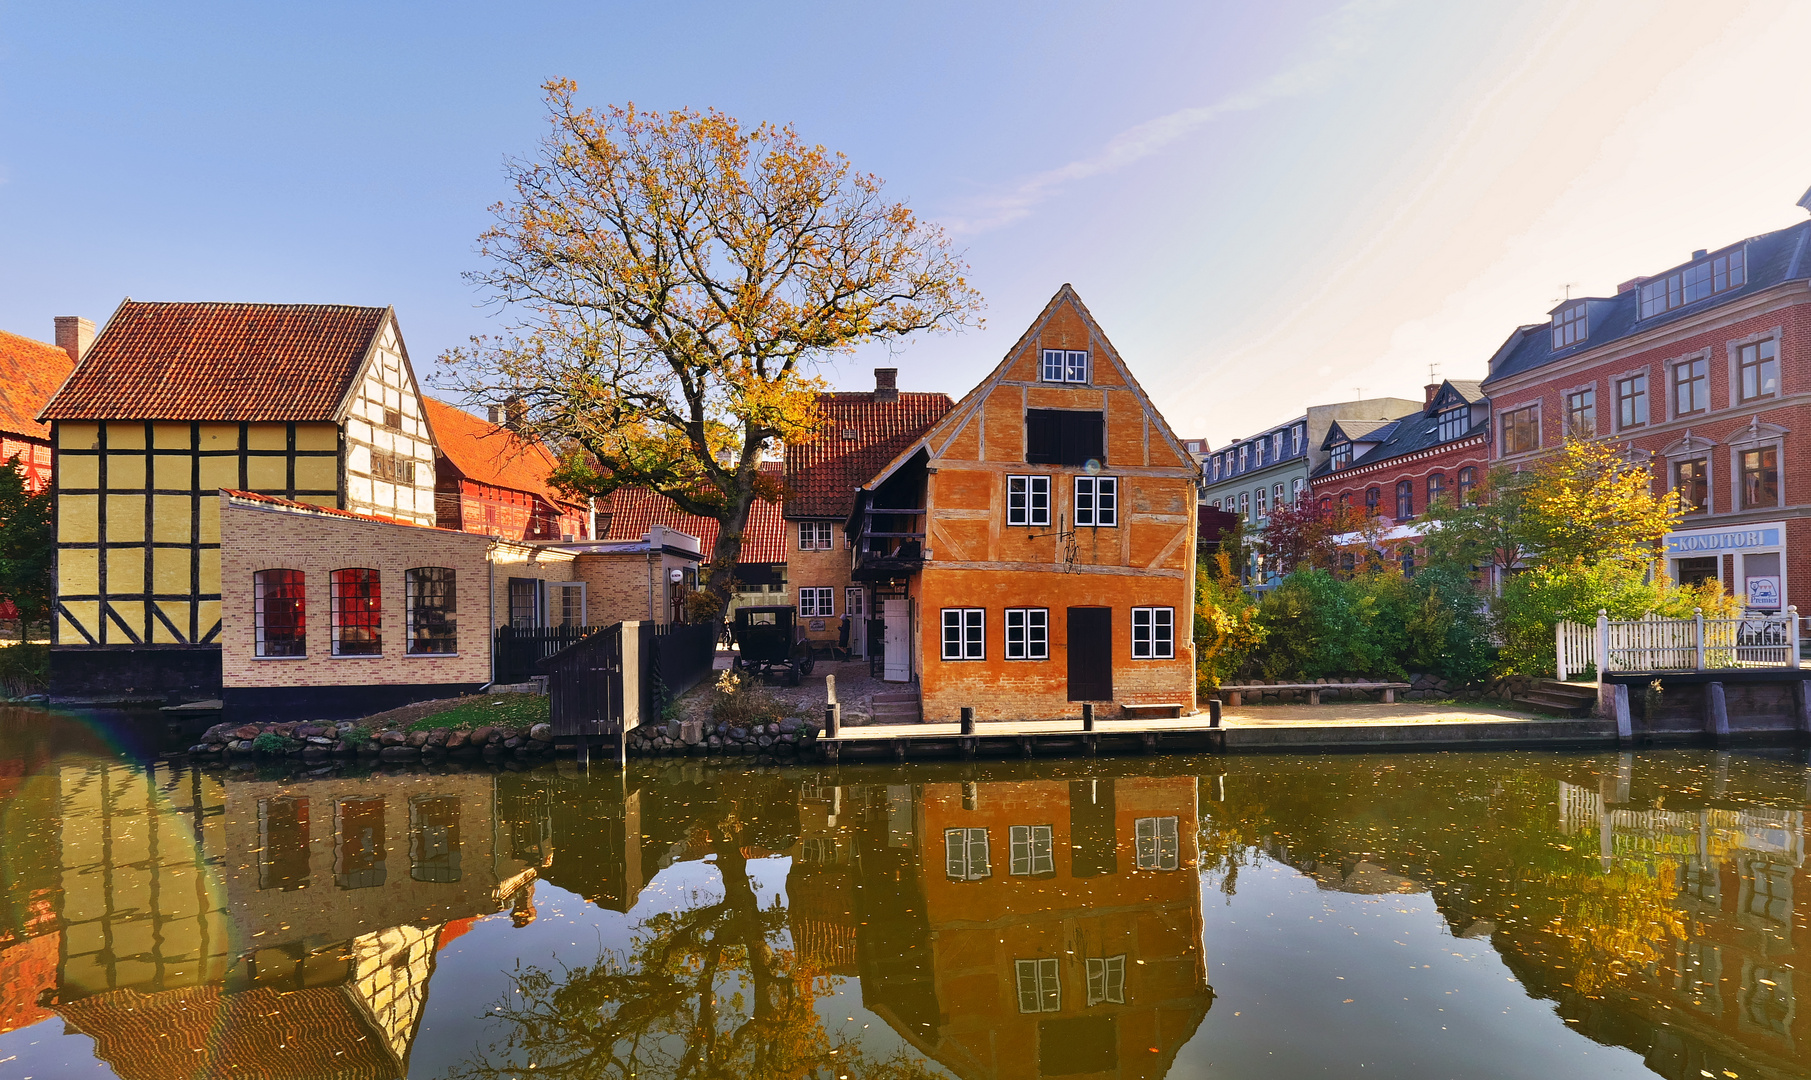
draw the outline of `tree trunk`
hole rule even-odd
[[[717,621],[720,626],[736,593],[735,574],[742,546],[744,532],[755,496],[751,489],[740,494],[736,502],[719,520],[719,530],[714,546],[704,570],[702,589],[716,600]]]

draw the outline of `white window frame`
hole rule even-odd
[[[799,551],[827,551],[832,549],[832,531],[830,522],[801,521],[799,525]]]
[[[1137,818],[1135,822],[1136,867],[1140,870],[1176,870],[1179,866],[1178,818],[1174,816]]]
[[[1047,382],[1087,384],[1090,380],[1090,357],[1087,351],[1080,350],[1042,349],[1041,381]]]
[[[985,659],[985,608],[943,608],[941,617],[942,639],[941,658],[946,661],[972,661]]]
[[[1074,517],[1076,526],[1103,527],[1117,527],[1117,476],[1076,476],[1074,482]],[[1084,498],[1086,509],[1084,513]]]
[[[799,618],[830,618],[835,616],[835,597],[836,589],[832,587],[799,587],[798,592],[797,605]]]
[[[586,583],[582,581],[564,582],[549,581],[546,585],[545,596],[546,610],[543,622],[547,627],[570,626],[584,626],[586,611]],[[573,590],[577,593],[576,609],[578,613],[578,622],[565,621],[566,602]]]
[[[1061,1010],[1061,991],[1057,958],[1015,959],[1015,977],[1019,1011],[1023,1014],[1054,1013]]]
[[[1009,874],[1013,876],[1040,876],[1054,873],[1053,825],[1014,825],[1009,827]]]
[[[1254,502],[1257,520],[1265,520],[1268,516],[1267,489],[1261,486],[1254,490]]]
[[[1046,526],[1050,525],[1051,479],[1050,475],[1008,475],[1007,480],[1007,525],[1012,526]]]
[[[963,881],[983,880],[991,876],[988,836],[986,828],[950,828],[944,830],[946,857],[946,876],[952,880]]]
[[[1452,441],[1461,437],[1471,428],[1470,405],[1460,405],[1442,410],[1436,414],[1437,424],[1437,441],[1442,442]]]
[[[1045,660],[1049,659],[1048,640],[1049,612],[1047,608],[1007,608],[1004,613],[1005,635],[1005,659],[1010,660]],[[1019,639],[1015,642],[1015,629]]]
[[[1133,607],[1132,612],[1132,659],[1174,659],[1174,607]]]
[[[1087,981],[1087,1002],[1090,1007],[1106,1003],[1125,1004],[1125,953],[1109,957],[1089,957],[1084,961]]]

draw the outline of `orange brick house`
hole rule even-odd
[[[1072,288],[1064,284],[998,366],[945,417],[859,489],[846,530],[854,544],[853,577],[876,588],[884,621],[885,678],[920,683],[925,721],[953,721],[966,706],[981,720],[1077,717],[1084,703],[1096,703],[1102,716],[1120,715],[1127,706],[1167,707],[1185,715],[1196,710],[1192,626],[1198,468]]]
[[[52,448],[49,425],[36,419],[38,414],[72,370],[79,353],[0,330],[0,400],[0,464],[18,456],[29,490],[37,491],[51,484]],[[57,321],[59,339],[65,336],[66,322],[86,324],[86,335],[79,343],[71,338],[71,350],[84,349],[93,332],[92,323],[61,316]]]
[[[561,494],[547,480],[559,463],[550,450],[538,441],[524,438],[507,428],[430,397],[422,397],[422,406],[435,438],[435,504],[439,527],[515,540],[544,541],[572,541],[588,539],[588,507]]]

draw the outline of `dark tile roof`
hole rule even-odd
[[[896,401],[878,401],[874,392],[838,392],[819,395],[819,406],[828,421],[822,434],[808,443],[788,444],[785,450],[785,479],[787,491],[784,515],[787,519],[831,518],[845,520],[853,510],[855,490],[872,479],[884,467],[954,409],[955,403],[944,393],[899,393]]]
[[[609,526],[600,540],[631,541],[640,539],[655,525],[689,534],[699,539],[704,557],[708,561],[714,548],[719,529],[717,520],[693,515],[682,510],[667,497],[639,487],[624,487],[614,492],[605,500],[600,500],[599,514],[609,513]],[[786,528],[779,504],[757,499],[751,508],[745,529],[739,563],[746,564],[787,562]],[[782,467],[779,462],[766,462],[761,465],[763,471],[777,475]]]
[[[1208,474],[1212,483],[1217,484],[1257,471],[1271,469],[1276,465],[1305,458],[1307,454],[1306,438],[1300,440],[1300,447],[1292,436],[1292,429],[1298,425],[1305,425],[1307,417],[1303,415],[1265,430],[1259,434],[1245,439],[1236,439],[1222,446],[1205,452],[1208,457],[1223,457],[1224,466],[1218,477]],[[1248,454],[1243,468],[1239,464],[1239,447],[1259,444],[1266,445],[1264,461],[1260,465]],[[1282,434],[1283,454],[1271,456],[1268,449],[1273,436]]]
[[[68,354],[61,348],[0,330],[0,431],[40,439],[49,439],[49,426],[35,419],[71,371],[73,364]]]
[[[1336,421],[1328,439],[1345,427],[1365,428],[1365,441],[1377,440],[1376,445],[1338,471],[1364,467],[1424,450],[1440,445],[1437,414],[1461,399],[1473,404],[1485,399],[1477,390],[1479,382],[1466,380],[1446,380],[1423,409],[1389,421]],[[1456,442],[1487,431],[1490,423],[1488,415],[1474,423]],[[1323,477],[1336,471],[1329,461],[1315,471],[1314,476]]]
[[[1391,419],[1342,419],[1332,421],[1321,448],[1325,450],[1340,442],[1380,440],[1388,437],[1389,431],[1381,430],[1399,422]]]
[[[1639,283],[1610,298],[1584,298],[1591,303],[1586,339],[1555,351],[1552,347],[1548,323],[1525,325],[1513,332],[1493,358],[1490,373],[1483,382],[1489,384],[1654,328],[1669,325],[1787,281],[1804,279],[1811,274],[1811,251],[1807,251],[1807,241],[1811,236],[1811,221],[1754,237],[1709,253],[1709,258],[1739,247],[1745,248],[1745,284],[1646,319],[1639,319]],[[1645,282],[1670,274],[1701,260],[1695,259],[1636,281]]]
[[[562,495],[546,481],[559,462],[540,441],[522,438],[509,430],[434,398],[422,397],[423,407],[440,454],[465,478],[480,483],[536,495],[559,507],[581,505]]]
[[[387,314],[386,308],[333,305],[221,303],[152,303],[127,300],[118,308],[71,377],[41,414],[46,420],[125,419],[196,421],[333,421]]]

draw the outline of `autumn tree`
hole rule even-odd
[[[1674,490],[1655,495],[1653,473],[1644,460],[1638,460],[1610,442],[1590,439],[1568,439],[1559,452],[1534,465],[1522,496],[1521,532],[1526,550],[1545,560],[1613,561],[1640,565],[1654,560],[1664,535],[1676,528],[1684,514],[1680,495]]]
[[[1334,569],[1337,565],[1339,546],[1336,541],[1341,535],[1360,530],[1364,520],[1363,515],[1351,507],[1322,507],[1313,500],[1304,498],[1290,504],[1280,505],[1271,511],[1262,534],[1263,544],[1272,569],[1284,575],[1303,569]]]
[[[1432,564],[1463,567],[1489,567],[1507,571],[1522,562],[1526,540],[1522,519],[1530,474],[1500,467],[1488,473],[1484,481],[1459,499],[1446,494],[1428,506],[1423,542]]]
[[[0,596],[12,602],[20,620],[21,640],[26,639],[29,626],[42,622],[48,617],[51,599],[54,538],[52,515],[53,496],[48,486],[33,493],[27,486],[21,461],[16,455],[0,469]]]
[[[718,111],[578,108],[575,83],[556,79],[545,85],[549,130],[533,157],[507,162],[513,197],[493,207],[494,223],[479,239],[486,267],[468,275],[504,312],[504,329],[443,356],[454,382],[474,402],[505,407],[519,426],[568,452],[554,481],[576,495],[604,495],[622,486],[644,486],[721,525],[703,585],[722,609],[733,591],[733,573],[753,501],[780,497],[778,485],[760,475],[759,462],[780,443],[813,439],[822,424],[816,406],[820,365],[865,343],[896,342],[918,332],[976,325],[980,302],[944,232],[884,196],[880,179],[854,171],[847,158],[802,140],[793,128],[764,124],[748,128]]]

